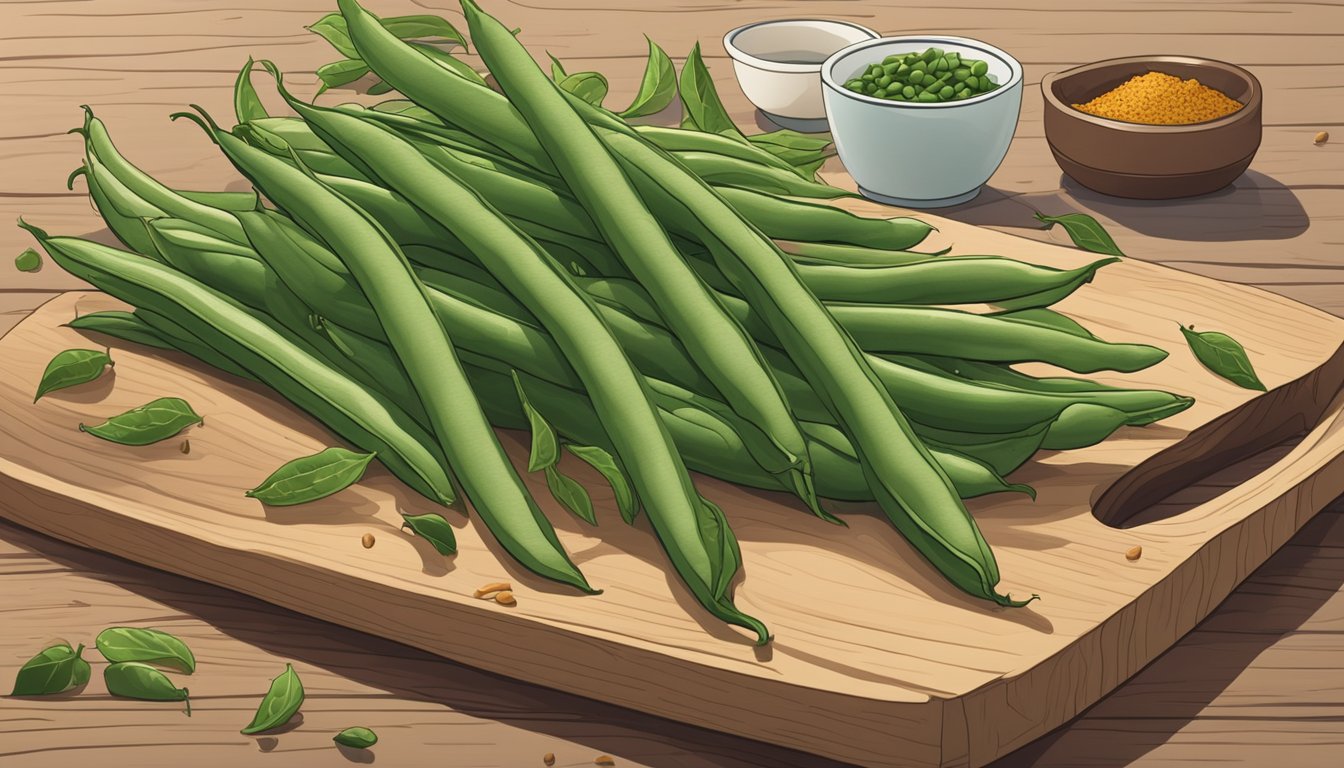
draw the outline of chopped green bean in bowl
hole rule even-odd
[[[930,46],[921,52],[893,53],[867,67],[862,73],[848,80],[843,87],[855,93],[896,101],[931,103],[965,100],[997,89],[999,85],[990,73],[988,61],[972,58],[964,58],[956,51]]]

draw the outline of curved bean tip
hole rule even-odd
[[[76,179],[77,178],[82,175],[87,177],[88,171],[87,165],[82,165],[72,171],[67,178],[66,183],[68,190],[73,190],[73,185]],[[82,134],[82,129],[73,129],[73,131],[80,131]]]

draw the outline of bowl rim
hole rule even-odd
[[[821,71],[823,86],[846,98],[877,106],[898,109],[937,109],[962,107],[986,102],[1014,90],[1014,86],[1020,86],[1024,77],[1022,64],[1014,57],[996,46],[977,39],[960,36],[928,34],[913,34],[884,37],[852,44],[836,52],[823,63]],[[835,80],[833,71],[840,58],[864,49],[895,42],[949,43],[980,49],[1000,59],[1009,66],[1010,76],[998,89],[963,100],[943,102],[919,102],[895,101],[857,93],[844,88]]]
[[[872,39],[880,38],[880,33],[856,23],[842,20],[810,18],[789,18],[756,21],[735,28],[726,33],[723,38],[723,45],[730,58],[738,62],[766,71],[781,73],[793,73],[806,74],[819,72],[824,63],[810,64],[795,64],[764,59],[749,53],[738,47],[734,41],[741,34],[755,28],[785,24],[794,24],[831,25],[847,27],[856,30]]]
[[[1143,55],[1108,59],[1078,66],[1059,72],[1048,73],[1041,80],[1042,95],[1046,105],[1073,119],[1107,129],[1125,132],[1151,134],[1179,134],[1215,129],[1248,119],[1259,112],[1263,96],[1262,86],[1256,76],[1244,68],[1229,62],[1204,57],[1166,54],[1162,55]],[[1199,66],[1231,73],[1241,78],[1251,89],[1242,109],[1228,115],[1204,122],[1171,125],[1135,123],[1098,116],[1078,110],[1060,100],[1054,92],[1054,85],[1058,82],[1083,73],[1115,66],[1131,64],[1157,64],[1174,63]]]

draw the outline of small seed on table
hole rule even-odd
[[[181,454],[190,454],[190,440],[183,440],[180,447]]]
[[[375,543],[375,536],[371,533],[364,533],[361,539],[361,542],[364,548],[368,549],[373,547]]]
[[[594,764],[600,766],[615,766],[616,762],[614,758],[608,755],[600,755],[593,760]]]
[[[1140,559],[1143,551],[1141,546],[1136,545],[1127,551],[1125,555],[1127,560],[1132,561],[1136,561]]]
[[[511,584],[508,582],[498,582],[484,585],[474,592],[474,597],[478,599],[484,598],[488,599],[496,593],[511,590]]]
[[[547,752],[543,757],[543,763],[547,766],[554,766],[556,759],[554,753]]]
[[[1322,145],[1329,141],[1329,133],[1326,131],[1321,131],[1315,135],[1314,140],[1315,145]]]
[[[507,606],[511,606],[516,604],[516,599],[512,591],[504,590],[495,594],[494,599],[499,604]]]

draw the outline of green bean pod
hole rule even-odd
[[[175,349],[173,345],[164,339],[132,312],[117,310],[107,310],[80,315],[65,325],[78,330],[99,332],[122,340],[160,349]]]
[[[63,268],[119,299],[168,318],[225,355],[249,373],[365,451],[376,451],[381,462],[407,485],[441,504],[451,504],[455,496],[440,455],[425,447],[432,439],[412,421],[398,418],[398,410],[344,376],[223,295],[161,263],[95,243],[74,238],[50,237],[38,228],[21,223]]]
[[[934,228],[925,221],[907,217],[881,218],[862,217],[832,206],[784,199],[777,196],[747,189],[727,186],[715,191],[745,218],[775,239],[846,244],[878,249],[905,250],[921,243]]]
[[[271,200],[315,228],[354,276],[374,309],[429,415],[440,446],[478,514],[507,551],[532,571],[588,592],[594,591],[562,548],[552,526],[543,515],[507,457],[481,411],[447,335],[430,306],[424,290],[402,252],[367,214],[309,175],[202,121],[201,125],[230,159]]]

